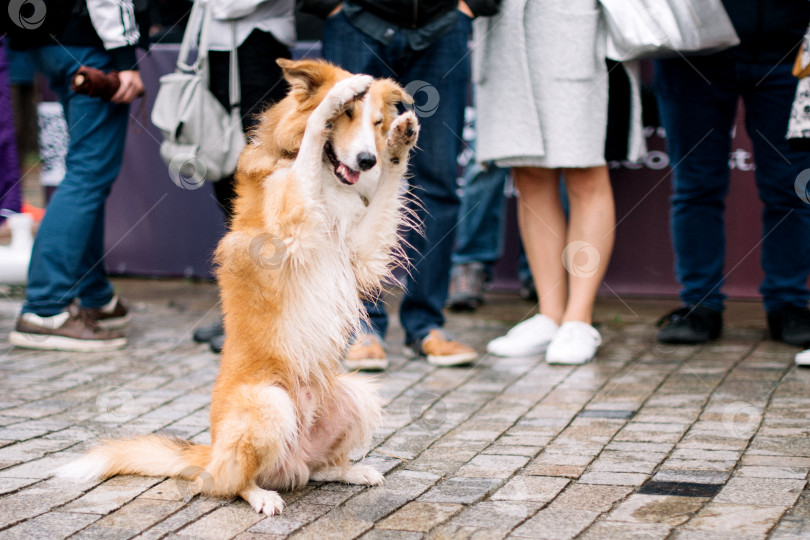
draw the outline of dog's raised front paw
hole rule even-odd
[[[349,484],[366,485],[381,485],[384,481],[384,476],[378,471],[372,467],[367,465],[354,465],[348,469],[343,476],[342,481]]]
[[[419,129],[419,125],[416,116],[411,110],[402,114],[396,118],[389,129],[387,143],[391,160],[395,165],[400,161],[415,144],[418,137]]]
[[[246,498],[248,502],[256,512],[265,514],[271,516],[281,513],[285,505],[283,500],[276,491],[265,490],[257,487],[250,490]]]
[[[372,77],[368,75],[356,75],[340,81],[328,92],[326,100],[330,103],[334,113],[338,113],[347,105],[353,101],[362,97],[368,90],[373,81]]]

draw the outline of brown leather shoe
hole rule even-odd
[[[32,313],[24,313],[18,318],[15,329],[9,336],[9,340],[12,345],[23,348],[80,352],[111,351],[123,348],[128,343],[126,338],[120,331],[110,331],[99,328],[98,324],[89,317],[86,312],[72,304],[68,310],[51,317],[40,317]]]
[[[354,341],[349,347],[344,362],[345,367],[351,371],[359,370],[370,371],[376,371],[385,370],[388,366],[387,356],[379,337],[371,333],[365,333],[357,336]]]
[[[108,330],[117,330],[125,328],[130,323],[130,316],[127,308],[124,302],[116,294],[108,304],[100,308],[82,308],[91,320],[95,321],[99,327]]]
[[[478,356],[477,352],[470,347],[450,338],[441,329],[433,329],[429,333],[422,341],[420,345],[420,354],[424,355],[430,364],[444,367],[468,364],[476,360]]]

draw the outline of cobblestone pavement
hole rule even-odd
[[[0,538],[230,538],[270,540],[283,537],[328,539],[509,538],[743,538],[810,538],[810,490],[806,489],[810,460],[810,370],[793,367],[793,348],[766,340],[761,306],[739,302],[730,305],[723,339],[703,347],[671,347],[654,344],[654,322],[674,301],[600,300],[597,316],[605,341],[597,361],[580,367],[548,366],[538,357],[499,359],[485,356],[473,367],[439,369],[400,355],[401,331],[395,325],[387,343],[393,366],[379,378],[387,412],[366,462],[386,474],[386,484],[374,488],[318,483],[283,496],[288,505],[281,517],[258,516],[244,501],[198,497],[188,482],[123,475],[91,486],[51,480],[48,471],[78,455],[99,438],[160,432],[207,443],[209,393],[218,368],[218,357],[190,340],[191,329],[218,316],[213,285],[178,281],[118,280],[119,289],[131,302],[134,316],[129,348],[115,353],[76,354],[11,350],[4,339],[0,342]],[[493,294],[485,308],[474,315],[450,315],[448,329],[479,348],[533,308],[513,295]],[[0,336],[6,336],[21,303],[18,292],[0,301]]]

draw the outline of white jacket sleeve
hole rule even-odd
[[[86,0],[88,10],[93,26],[107,50],[136,45],[140,37],[135,18],[133,0]]]
[[[264,3],[268,0],[211,0],[212,16],[214,19],[221,20],[235,19],[247,16],[254,12],[260,4]]]

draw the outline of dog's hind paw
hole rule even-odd
[[[415,144],[419,133],[419,125],[416,116],[411,110],[398,116],[393,122],[388,133],[387,145],[391,161],[396,164],[400,161]]]
[[[342,477],[342,481],[349,484],[366,485],[380,485],[384,483],[384,476],[378,471],[372,467],[367,465],[354,465],[348,469]]]
[[[341,482],[349,484],[364,485],[381,485],[384,481],[384,476],[375,469],[369,466],[360,464],[347,467],[324,467],[312,473],[310,479],[314,481],[333,482]]]
[[[242,497],[246,500],[256,512],[265,514],[271,516],[281,513],[285,505],[283,499],[279,496],[277,492],[254,487],[246,493],[242,492]]]

